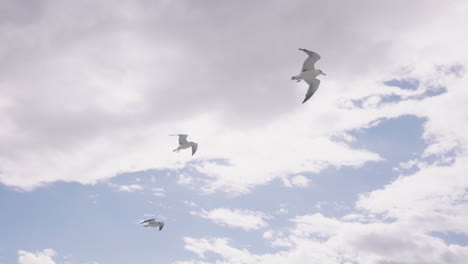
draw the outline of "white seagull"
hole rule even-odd
[[[141,222],[140,224],[145,224],[144,227],[159,227],[159,231],[161,231],[164,226],[164,222],[159,222],[155,221],[154,217],[153,219],[146,220]]]
[[[309,56],[305,61],[303,65],[302,72],[296,76],[295,76],[290,79],[299,81],[304,80],[309,84],[309,88],[307,92],[304,101],[301,103],[305,103],[317,90],[320,83],[320,79],[315,78],[321,74],[326,75],[320,69],[315,69],[314,64],[321,58],[319,54],[315,53],[315,52],[304,49],[298,48],[305,52]]]
[[[181,149],[192,148],[192,156],[194,155],[197,150],[198,146],[198,144],[194,142],[188,142],[187,139],[188,135],[184,134],[174,134],[169,136],[179,136],[179,147],[173,150],[175,152],[179,152]]]

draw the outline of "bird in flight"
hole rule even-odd
[[[299,50],[304,51],[309,57],[305,61],[303,65],[301,73],[296,76],[294,76],[290,79],[300,82],[301,80],[305,80],[309,84],[309,88],[306,94],[305,98],[302,103],[304,103],[311,98],[318,88],[319,84],[320,84],[320,80],[316,78],[318,76],[322,74],[327,75],[320,70],[315,68],[315,63],[321,58],[319,54],[315,53],[315,52],[304,49],[299,48]]]
[[[140,224],[145,224],[144,227],[159,227],[159,231],[161,231],[164,226],[164,222],[159,222],[155,221],[154,217],[153,219],[146,220],[141,222]]]
[[[184,134],[174,134],[169,136],[179,136],[179,147],[173,150],[174,152],[178,152],[182,149],[192,148],[192,156],[194,155],[198,148],[198,144],[194,142],[188,142],[187,139],[188,135]]]

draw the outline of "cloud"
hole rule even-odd
[[[272,246],[281,248],[268,254],[257,254],[246,249],[232,246],[229,238],[185,238],[186,248],[201,257],[208,253],[215,253],[219,261],[230,263],[307,263],[312,260],[319,263],[405,264],[410,263],[446,264],[453,263],[465,263],[468,256],[468,247],[446,242],[435,234],[439,233],[455,233],[468,235],[468,230],[465,224],[468,220],[466,199],[468,187],[468,180],[465,176],[468,162],[467,148],[468,142],[465,130],[468,123],[466,119],[468,112],[462,105],[462,101],[466,99],[463,82],[466,82],[466,76],[448,80],[451,84],[447,94],[409,104],[402,104],[400,110],[407,112],[411,111],[427,118],[423,128],[427,146],[422,155],[401,165],[404,170],[399,177],[383,187],[361,195],[356,202],[353,212],[340,218],[328,217],[319,213],[314,213],[290,218],[293,227],[282,233],[267,231],[262,236],[270,241]],[[416,165],[412,172],[406,170],[411,166]],[[453,108],[443,107],[450,104]],[[443,108],[445,113],[439,114]]]
[[[198,9],[189,2],[173,3],[163,1],[148,5],[145,1],[128,2],[122,1],[109,5],[88,1],[67,5],[48,0],[37,8],[34,16],[18,15],[16,19],[29,19],[29,23],[6,24],[0,33],[4,41],[0,49],[4,63],[1,78],[3,103],[0,112],[2,128],[0,162],[1,171],[0,180],[5,184],[29,189],[58,180],[91,183],[111,177],[122,171],[134,171],[152,168],[181,168],[190,158],[180,155],[167,155],[176,143],[168,140],[167,135],[176,131],[187,131],[201,142],[221,142],[227,139],[231,142],[245,142],[244,148],[260,136],[272,132],[264,129],[252,137],[239,135],[279,119],[283,114],[290,115],[303,108],[299,103],[305,91],[291,92],[293,86],[288,77],[272,78],[272,76],[288,76],[292,74],[291,69],[299,69],[304,55],[295,50],[300,42],[297,38],[299,32],[285,30],[292,38],[287,42],[287,37],[281,38],[281,45],[272,27],[295,28],[296,24],[284,18],[310,7],[306,1],[293,8],[284,5],[282,19],[270,12],[262,12],[262,18],[256,10],[265,8],[260,4],[247,9],[238,4],[214,5],[202,10],[205,15],[197,16]],[[201,144],[199,159],[224,158],[232,161],[238,171],[247,166],[240,158],[239,147],[231,154],[224,151],[232,146],[227,142],[216,148],[204,149],[209,143]],[[330,166],[359,165],[369,160],[377,160],[375,155],[357,152],[358,160],[333,161]],[[255,26],[255,31],[264,33],[239,32],[239,21],[233,11],[245,13],[244,23]],[[270,172],[248,185],[263,184],[280,174]],[[211,11],[223,16],[226,24],[219,30]],[[179,80],[181,65],[188,70],[183,78],[190,81],[190,85],[181,85]],[[326,34],[316,48],[325,52],[325,45],[333,36]],[[275,142],[286,133],[272,135],[261,144],[263,149],[268,141]],[[215,40],[199,37],[206,32],[214,32]],[[250,39],[249,44],[232,40],[241,37]],[[265,100],[265,87],[274,92]],[[258,167],[263,166],[265,157],[258,157]],[[209,189],[216,189],[222,182],[217,180]],[[250,188],[237,186],[235,191],[240,192]],[[181,11],[169,16],[167,9]],[[330,63],[339,57],[328,55]],[[268,65],[272,68],[267,71],[259,71]],[[311,28],[317,33],[323,32],[318,28]],[[326,22],[329,16],[324,13],[323,18]],[[238,172],[229,172],[225,178]],[[316,172],[317,165],[309,169]],[[243,78],[233,78],[233,73]],[[271,11],[277,10],[278,6],[273,6]],[[308,37],[305,42],[316,38]],[[185,25],[181,31],[180,22]],[[272,46],[264,43],[278,43]],[[297,142],[306,135],[300,135]],[[22,8],[14,8],[18,13]],[[84,20],[90,23],[77,23]],[[326,98],[325,105],[331,102]]]
[[[467,77],[443,73],[437,73],[435,78],[419,78],[422,86],[431,87],[435,80],[445,82],[449,88],[445,94],[421,100],[413,100],[385,105],[368,105],[362,107],[385,112],[389,117],[399,113],[408,113],[425,118],[423,137],[428,145],[421,156],[400,164],[402,169],[399,177],[381,188],[360,195],[351,213],[339,218],[330,217],[317,213],[297,216],[290,219],[293,227],[282,233],[267,231],[262,235],[270,241],[272,246],[281,248],[268,254],[257,254],[239,246],[232,246],[229,238],[185,238],[186,248],[203,258],[207,253],[214,253],[220,262],[237,263],[307,263],[312,260],[319,263],[403,264],[412,263],[444,264],[455,263],[464,264],[468,256],[468,247],[442,240],[436,233],[454,233],[468,235],[468,230],[464,223],[468,221],[467,206],[466,202],[468,186],[466,173],[468,139],[466,135],[468,110],[462,104],[467,99],[466,86]]]
[[[18,251],[19,258],[18,259],[18,264],[53,264],[57,263],[52,258],[58,254],[52,249],[43,249],[45,250],[35,252],[35,253],[22,250]]]
[[[210,220],[215,223],[223,226],[227,226],[237,228],[241,228],[248,231],[253,230],[259,229],[267,226],[269,224],[264,220],[270,218],[269,216],[261,212],[241,209],[218,208],[210,211],[203,210],[198,212],[196,211],[191,211],[191,214]]]
[[[110,5],[106,2],[84,1],[68,4],[50,0],[36,5],[27,12],[19,3],[6,8],[16,15],[13,23],[2,20],[0,54],[2,61],[0,100],[0,183],[28,190],[56,181],[92,184],[120,173],[156,169],[182,169],[189,163],[206,176],[196,186],[206,193],[223,191],[237,196],[279,178],[308,172],[317,173],[329,167],[362,166],[368,162],[383,161],[380,156],[365,149],[354,149],[347,140],[349,131],[365,128],[377,120],[409,114],[435,119],[447,112],[428,108],[435,99],[410,100],[433,88],[446,85],[450,94],[454,93],[453,81],[440,78],[437,72],[461,79],[463,71],[455,67],[465,60],[464,2],[440,6],[439,1],[431,0],[424,3],[401,1],[377,4],[364,0],[359,7],[351,3],[297,1],[294,5],[278,2],[249,4],[222,2],[201,7],[188,1],[176,2],[119,1]],[[297,47],[313,48],[323,56],[317,66],[328,73],[316,95],[306,105],[300,105],[307,85],[292,83],[288,78],[298,72],[304,57]],[[430,120],[425,138],[439,142],[426,151],[429,156],[459,144]],[[166,135],[186,130],[201,147],[195,157],[188,153],[170,153],[176,143]],[[412,78],[420,81],[420,87],[413,91],[382,85],[385,80]],[[403,102],[384,104],[380,97],[399,95]],[[462,106],[466,93],[460,91],[455,106]],[[450,116],[448,122],[459,129],[458,118]],[[364,98],[362,107],[355,107],[352,102]],[[310,16],[309,10],[322,10],[318,15]],[[212,161],[225,159],[225,165]],[[187,183],[192,178],[182,178],[181,182]],[[243,13],[243,21],[238,21],[239,13]]]
[[[458,157],[452,165],[448,166],[433,165],[424,168],[411,175],[400,176],[398,179],[382,188],[361,196],[357,203],[358,208],[377,214],[383,214],[390,218],[395,218],[412,226],[416,229],[425,231],[456,232],[463,233],[468,235],[468,228],[463,223],[468,220],[467,207],[466,201],[468,186],[468,181],[464,175],[467,168],[468,157],[465,155]]]
[[[284,208],[281,208],[274,213],[278,215],[283,215],[288,213],[288,210]]]
[[[152,188],[153,194],[156,196],[162,197],[166,196],[166,190],[163,188]]]
[[[193,201],[184,200],[183,203],[188,206],[192,207],[196,207],[198,205]]]
[[[411,230],[411,227],[398,223],[370,223],[344,222],[337,219],[326,217],[320,214],[314,214],[293,218],[295,226],[288,235],[279,238],[268,232],[264,233],[264,237],[272,240],[272,244],[281,244],[287,249],[265,254],[255,254],[244,248],[239,249],[230,245],[230,239],[224,238],[195,238],[185,237],[185,249],[193,252],[203,259],[206,253],[214,253],[219,257],[218,261],[229,263],[308,263],[312,261],[320,263],[353,263],[372,264],[395,263],[399,264],[408,263],[431,263],[435,264],[464,263],[468,254],[468,247],[447,244],[441,239]]]
[[[127,192],[133,192],[138,190],[142,190],[143,189],[140,185],[134,184],[130,184],[132,185],[122,185],[118,186],[118,190],[120,191]]]
[[[335,255],[328,249],[313,241],[309,241],[307,243],[302,243],[300,248],[290,252],[280,252],[277,254],[269,254],[259,255],[251,253],[246,248],[238,249],[229,245],[229,239],[223,238],[208,238],[196,239],[188,237],[184,237],[185,249],[193,252],[203,258],[207,252],[213,253],[221,257],[220,262],[241,264],[248,263],[269,263],[273,264],[278,263],[304,263],[317,262],[327,264],[327,263],[334,264],[338,262],[331,262],[336,260]]]

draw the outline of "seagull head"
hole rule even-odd
[[[319,74],[326,75],[322,70],[318,70]]]

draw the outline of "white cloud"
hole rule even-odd
[[[411,263],[464,264],[468,256],[468,247],[446,244],[441,239],[422,233],[413,231],[411,227],[397,223],[373,223],[343,222],[337,219],[329,218],[319,214],[298,217],[292,220],[296,225],[286,237],[272,239],[272,244],[283,244],[287,249],[267,254],[255,254],[243,248],[239,249],[229,245],[229,239],[223,238],[183,238],[186,244],[185,249],[193,252],[202,258],[209,252],[218,255],[220,262],[231,263],[281,263],[285,264],[318,262],[319,263],[350,263],[371,264],[394,263],[398,264]],[[265,232],[264,237],[271,239],[272,234]]]
[[[231,246],[227,238],[185,238],[186,248],[202,257],[209,252],[216,254],[221,262],[232,263],[308,263],[313,260],[319,263],[401,264],[414,263],[447,264],[464,264],[468,258],[468,247],[448,243],[436,236],[433,232],[453,232],[468,235],[468,229],[465,224],[468,220],[467,194],[468,180],[465,176],[468,169],[468,156],[465,151],[468,145],[467,136],[463,132],[468,123],[464,118],[468,113],[460,107],[454,107],[453,114],[446,116],[436,114],[449,100],[451,105],[461,104],[464,97],[459,94],[461,86],[457,81],[447,95],[435,98],[428,102],[412,102],[420,112],[424,112],[427,119],[425,126],[425,135],[431,139],[423,157],[400,164],[403,169],[416,165],[417,171],[411,174],[403,175],[382,188],[360,196],[356,204],[356,212],[346,215],[340,219],[328,217],[321,214],[312,214],[296,217],[291,220],[294,225],[287,234],[274,234],[269,230],[264,233],[262,237],[269,239],[272,245],[286,248],[270,254],[256,254],[245,249]],[[435,162],[422,161],[429,151],[436,157]],[[448,139],[456,144],[438,148],[442,139]],[[445,118],[448,125],[441,125]],[[318,208],[322,207],[323,203],[318,203]],[[447,160],[447,155],[454,156]]]
[[[266,232],[262,235],[271,241],[272,246],[278,246],[285,248],[270,254],[256,254],[245,249],[231,246],[227,238],[197,238],[185,239],[187,249],[202,257],[209,252],[217,255],[220,262],[233,263],[307,263],[314,261],[320,263],[400,264],[415,263],[442,264],[465,263],[468,258],[468,247],[448,243],[433,233],[440,233],[452,232],[467,235],[468,209],[467,201],[468,179],[466,175],[468,160],[468,137],[465,132],[468,128],[468,110],[462,106],[467,99],[466,85],[468,78],[439,75],[434,79],[445,80],[450,88],[446,94],[420,101],[403,102],[397,105],[376,107],[376,111],[386,111],[390,116],[396,113],[412,113],[420,117],[425,117],[424,134],[428,146],[421,157],[399,164],[403,170],[414,168],[416,172],[403,174],[384,187],[359,196],[354,212],[346,215],[340,219],[328,217],[321,214],[309,214],[291,219],[294,227],[282,235]],[[316,203],[319,209],[325,204]]]
[[[193,177],[189,175],[181,174],[180,174],[178,178],[178,179],[177,183],[182,184],[192,184],[194,181]]]
[[[268,230],[264,232],[263,235],[264,238],[269,239],[273,237],[273,232],[272,230]]]
[[[269,224],[264,220],[270,218],[269,216],[261,212],[248,210],[238,209],[221,208],[217,208],[210,211],[203,210],[198,212],[196,211],[191,211],[191,214],[210,220],[217,224],[225,226],[240,228],[247,230],[253,230],[262,228],[267,226]]]
[[[389,72],[401,66],[414,51],[393,54],[394,49],[415,47],[397,43],[393,46],[388,43],[406,37],[406,31],[397,30],[398,26],[387,27],[384,19],[391,10],[424,10],[431,19],[440,14],[439,7],[432,2],[422,6],[400,2],[390,5],[374,6],[370,1],[367,16],[349,17],[352,12],[335,17],[337,6],[320,4],[321,17],[304,16],[300,25],[312,24],[319,19],[329,27],[307,27],[307,35],[289,17],[313,7],[305,1],[293,6],[278,3],[282,12],[273,16],[267,9],[277,10],[278,6],[270,5],[245,8],[240,4],[226,3],[231,8],[218,10],[227,22],[221,31],[207,14],[187,24],[185,33],[174,27],[188,18],[178,13],[168,16],[167,9],[191,13],[190,4],[160,2],[149,8],[142,2],[112,4],[113,7],[89,1],[67,5],[45,5],[43,12],[33,17],[34,23],[9,24],[0,31],[3,41],[0,54],[5,54],[4,66],[7,70],[2,75],[2,100],[0,113],[2,150],[0,154],[1,183],[29,189],[54,181],[77,181],[81,183],[94,183],[123,172],[151,169],[178,169],[197,158],[196,168],[208,175],[202,187],[205,192],[223,191],[240,194],[285,175],[293,175],[305,172],[318,172],[328,167],[361,166],[367,162],[381,160],[377,154],[334,141],[335,135],[345,135],[348,130],[362,127],[386,114],[363,110],[342,109],[350,99],[397,90],[377,87],[376,83],[393,76]],[[311,103],[300,105],[306,85],[292,83],[288,78],[299,70],[304,56],[296,48],[312,42],[323,58],[319,66],[330,73]],[[171,152],[175,144],[167,135],[179,131],[189,131],[194,140],[200,143],[200,150],[193,159],[188,152],[176,154]],[[242,23],[255,26],[259,34],[239,33],[238,15],[224,10],[232,9],[247,15]],[[399,14],[398,25],[409,23],[416,31],[420,25],[421,15],[417,19],[407,11]],[[185,78],[191,80],[191,87],[180,85],[180,66],[194,70],[187,72]],[[250,45],[241,45],[232,39],[251,37]],[[280,41],[271,28],[281,28],[286,35]],[[203,32],[214,32],[215,41],[200,37]],[[232,165],[226,166],[204,160],[223,159]],[[349,27],[360,29],[351,35],[343,34]],[[355,8],[352,4],[340,5],[340,9]],[[345,49],[336,43],[351,43]],[[241,77],[232,79],[232,72]],[[167,22],[161,27],[160,18]],[[64,34],[73,31],[83,34]],[[376,18],[380,23],[369,23]],[[76,23],[85,20],[91,24]],[[226,43],[222,47],[213,43]],[[140,30],[132,30],[136,24]]]
[[[249,263],[267,263],[271,264],[288,263],[311,263],[336,264],[337,259],[335,254],[325,247],[316,242],[310,241],[304,241],[299,248],[289,252],[283,251],[276,254],[271,254],[257,255],[250,252],[246,248],[238,249],[229,245],[229,240],[225,238],[208,238],[196,239],[185,236],[184,240],[186,244],[185,249],[193,252],[203,258],[206,252],[215,253],[221,257],[220,262],[240,264]]]
[[[166,196],[166,191],[165,189],[160,187],[161,188],[152,188],[153,192],[154,195],[157,196],[162,197]]]
[[[194,202],[192,201],[188,201],[186,200],[185,199],[184,204],[189,206],[191,207],[195,207],[198,205]]]
[[[361,1],[365,16],[352,3],[326,4],[299,1],[294,5],[279,3],[246,7],[241,4],[225,3],[229,8],[216,9],[226,22],[221,31],[210,15],[187,17],[183,14],[192,12],[191,4],[162,1],[149,8],[142,2],[120,2],[111,6],[91,1],[68,4],[44,4],[43,11],[29,18],[14,15],[14,19],[30,19],[32,23],[8,23],[0,27],[0,55],[3,59],[0,111],[0,182],[28,190],[55,181],[94,183],[121,173],[151,169],[182,169],[189,163],[208,177],[196,181],[191,177],[179,177],[180,183],[193,184],[207,193],[222,191],[238,195],[277,179],[307,172],[317,173],[328,167],[361,166],[367,162],[383,160],[376,153],[350,147],[353,137],[346,132],[368,126],[377,120],[410,114],[429,119],[425,128],[425,139],[434,143],[426,151],[427,155],[443,153],[459,145],[458,138],[465,129],[462,110],[468,94],[462,86],[467,80],[459,72],[448,75],[451,64],[466,62],[466,3],[460,1],[441,6],[439,1],[410,2],[398,0],[377,5],[372,1]],[[304,55],[295,49],[305,45],[319,52],[323,58],[317,65],[328,73],[316,95],[305,105],[300,104],[307,85],[292,83],[288,78],[299,71]],[[185,130],[201,145],[197,156],[191,157],[189,152],[171,153],[176,143],[166,135]],[[421,86],[413,92],[383,85],[384,80],[408,77],[420,80]],[[449,87],[447,94],[423,100],[413,98],[441,85]],[[238,16],[234,10],[245,15],[241,25],[256,25],[251,31],[260,33],[239,32]],[[381,103],[385,95],[397,95],[408,101],[397,103]],[[183,73],[192,85],[180,85],[180,68],[194,69]],[[310,8],[321,9],[320,15],[311,17],[307,13]],[[354,107],[351,99],[363,99],[362,107]],[[212,32],[213,39],[202,38],[205,32]],[[168,9],[182,10],[169,16]],[[248,46],[238,41],[249,37]],[[277,29],[286,34],[278,40]],[[211,15],[211,7],[201,11]],[[177,25],[187,23],[182,32]],[[212,159],[226,160],[222,165]],[[302,17],[298,21],[289,17]]]
[[[429,166],[411,175],[401,176],[396,180],[382,189],[373,191],[365,195],[361,196],[357,203],[358,207],[373,213],[380,214],[384,213],[387,216],[414,226],[414,229],[426,231],[457,232],[468,234],[468,229],[464,223],[468,221],[468,217],[466,200],[468,185],[468,180],[465,176],[465,173],[468,169],[467,165],[468,160],[468,156],[459,156],[455,162],[449,166]]]
[[[140,185],[134,184],[130,184],[132,185],[122,185],[118,186],[118,190],[120,191],[127,192],[133,192],[138,190],[142,190],[143,189]]]
[[[19,258],[18,259],[18,264],[53,264],[57,263],[52,258],[58,254],[52,249],[43,249],[45,250],[35,252],[35,253],[22,250],[18,251]]]
[[[288,210],[284,208],[281,208],[275,212],[275,214],[280,215],[284,215],[288,213]]]

